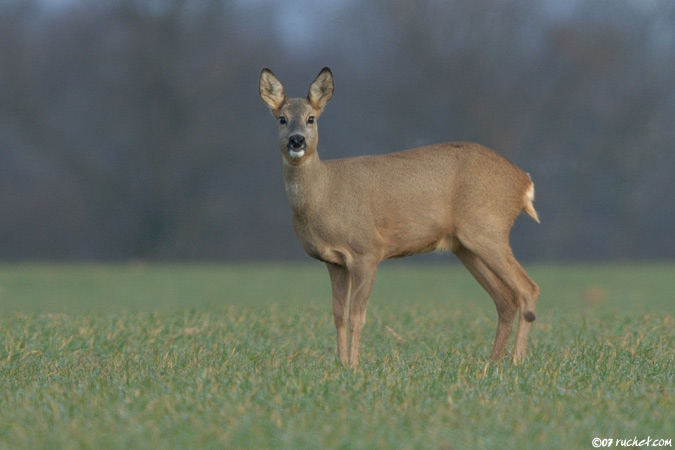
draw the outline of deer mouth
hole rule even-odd
[[[288,149],[288,153],[291,158],[295,159],[299,159],[303,157],[305,153],[305,148],[303,147],[299,148],[289,147]]]

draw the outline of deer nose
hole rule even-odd
[[[300,148],[305,146],[305,140],[304,136],[297,134],[289,136],[289,147],[296,149]]]

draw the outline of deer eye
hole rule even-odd
[[[282,116],[278,117],[279,124],[284,125],[288,122],[287,121],[286,117]]]
[[[307,120],[307,123],[310,124],[314,124],[315,122],[315,117],[313,116],[309,116]]]

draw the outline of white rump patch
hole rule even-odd
[[[530,180],[530,186],[526,191],[524,195],[524,203],[523,211],[531,217],[537,222],[540,223],[540,220],[536,211],[533,206],[533,202],[535,198],[534,185]]]
[[[531,202],[533,202],[535,200],[535,196],[534,185],[535,184],[531,183],[530,187],[526,193],[526,198]]]

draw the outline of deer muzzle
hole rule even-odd
[[[298,134],[290,135],[287,146],[290,157],[298,159],[305,155],[306,142],[304,136]]]

